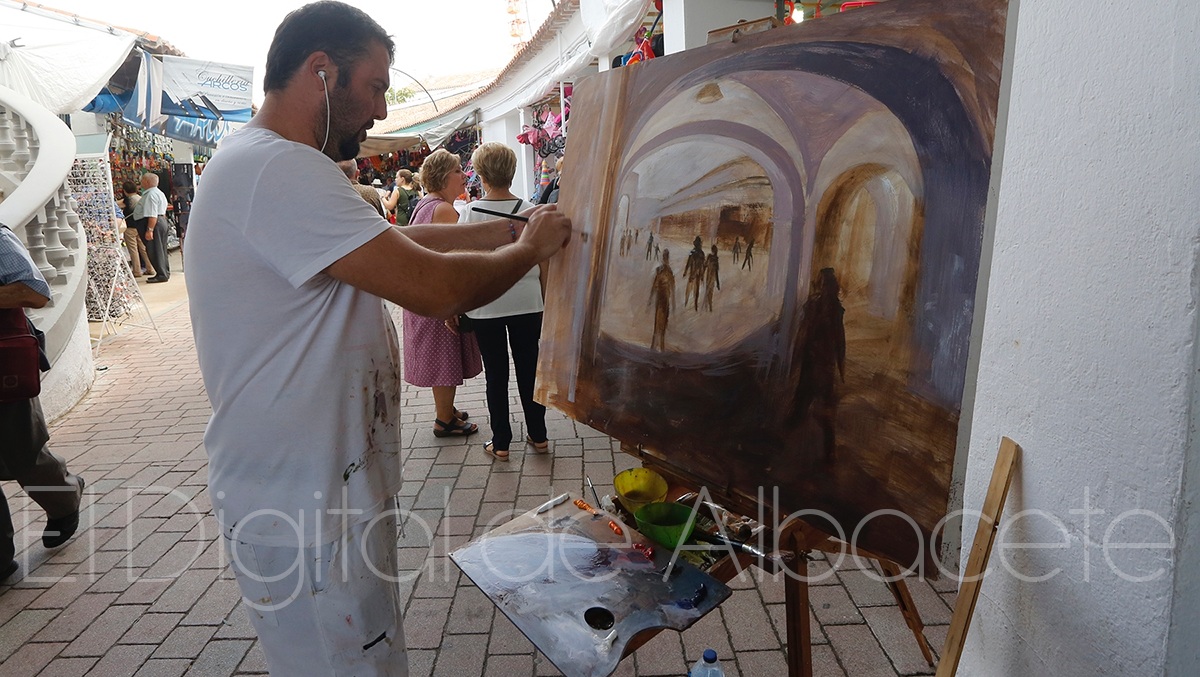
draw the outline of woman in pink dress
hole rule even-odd
[[[403,310],[404,379],[412,385],[432,388],[436,410],[433,433],[438,437],[471,435],[478,431],[477,425],[466,421],[468,414],[456,409],[454,404],[456,389],[465,379],[474,377],[482,371],[482,361],[474,333],[458,331],[457,318],[447,321],[423,316]],[[465,178],[458,156],[440,148],[424,160],[419,173],[428,194],[417,204],[410,217],[410,224],[443,223],[458,223],[458,214],[453,205],[453,199],[465,190]]]

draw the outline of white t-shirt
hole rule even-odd
[[[466,313],[471,319],[489,319],[531,313],[542,312],[544,308],[539,277],[541,269],[535,265],[512,287],[500,297],[488,304]],[[516,209],[517,213],[530,205],[522,200],[483,200],[474,201],[460,209],[459,223],[478,222],[496,219],[500,217],[475,212],[473,207],[478,206],[489,210],[513,214],[516,206],[521,202],[521,207]]]
[[[185,258],[187,288],[200,369],[214,411],[203,440],[208,454],[211,501],[225,536],[260,545],[306,547],[336,540],[345,526],[374,517],[401,486],[399,354],[395,329],[381,299],[330,277],[322,270],[391,227],[352,188],[336,164],[316,150],[259,128],[245,128],[225,139],[204,172],[208,177],[193,202]]]

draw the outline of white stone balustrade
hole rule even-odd
[[[0,86],[0,222],[12,229],[26,245],[33,260],[52,287],[52,300],[48,307],[29,313],[38,327],[47,334],[47,351],[53,363],[77,330],[86,288],[86,243],[81,222],[74,209],[74,199],[66,182],[76,153],[75,139],[70,130],[57,116],[18,92]]]

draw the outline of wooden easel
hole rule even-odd
[[[1020,448],[1006,436],[1002,441],[964,576],[966,582],[960,588],[948,636],[941,655],[936,677],[953,677],[956,670],[997,529]],[[815,551],[838,554],[845,553],[845,545],[818,529],[801,521],[788,526],[778,539],[781,545],[790,543],[796,556],[791,565],[792,573],[785,576],[786,637],[789,677],[812,677],[811,623],[809,613],[808,554]],[[899,609],[929,665],[933,668],[935,661],[931,649],[923,634],[924,626],[898,565],[887,558],[861,549],[856,549],[856,556],[878,562]],[[754,565],[774,575],[776,568],[769,563],[741,554],[720,560],[708,573],[718,580],[729,581],[748,565]],[[621,449],[642,459],[644,464],[663,475],[671,485],[693,488],[701,485],[695,478],[684,477],[677,469],[665,465],[634,447],[623,444]],[[717,491],[713,497],[734,509],[750,515],[755,512],[740,499]],[[658,631],[634,638],[625,649],[627,656],[653,637]]]

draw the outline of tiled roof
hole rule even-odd
[[[388,117],[376,123],[372,130],[372,134],[384,134],[409,127],[434,118],[460,105],[485,87],[495,78],[499,69],[435,77],[421,80],[437,103],[437,110],[428,101],[422,89],[410,81],[394,80],[394,85],[400,88],[410,88],[414,93],[412,102],[389,110]]]

